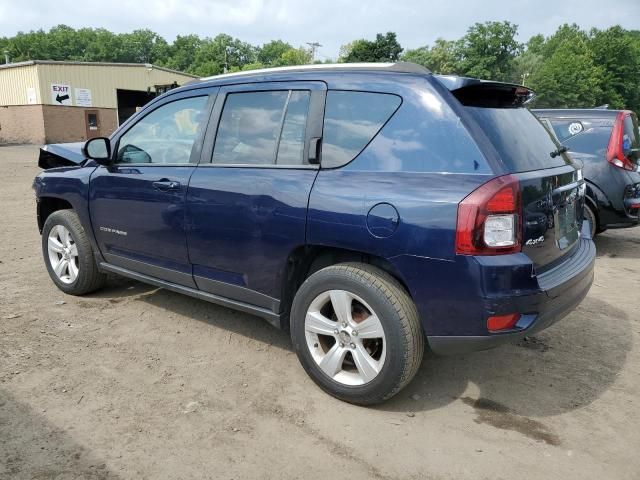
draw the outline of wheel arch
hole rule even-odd
[[[306,278],[321,269],[329,266],[347,262],[356,262],[376,266],[391,276],[399,282],[411,298],[411,293],[406,283],[395,267],[387,260],[378,256],[352,250],[316,245],[304,245],[293,250],[287,259],[281,287],[281,306],[282,316],[281,325],[283,329],[289,330],[290,324],[289,316],[293,300],[297,291]]]
[[[41,233],[48,217],[54,212],[67,209],[74,210],[73,206],[69,201],[62,198],[50,196],[43,196],[45,197],[40,197],[37,203],[37,214],[38,228]]]

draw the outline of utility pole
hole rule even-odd
[[[9,52],[8,50],[4,50],[5,62],[5,64],[9,64],[10,63],[9,60]]]
[[[528,72],[524,72],[521,77],[522,79],[522,86],[525,86],[526,78],[529,77],[530,73]]]
[[[307,45],[309,45],[311,50],[311,63],[314,63],[315,59],[316,49],[323,46],[320,43],[316,42],[307,42]]]

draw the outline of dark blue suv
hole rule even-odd
[[[45,263],[52,279],[62,291],[79,296],[100,288],[108,271],[263,317],[277,327],[290,330],[293,345],[305,370],[322,389],[343,400],[368,405],[390,398],[411,380],[421,364],[425,343],[438,354],[483,350],[543,329],[573,310],[586,295],[592,282],[595,249],[587,228],[582,228],[585,185],[581,170],[525,106],[533,92],[515,85],[456,77],[439,77],[413,64],[345,64],[288,68],[223,75],[197,81],[156,98],[108,138],[92,138],[79,151],[79,145],[49,145],[41,150],[40,165],[47,170],[36,177],[37,210]]]

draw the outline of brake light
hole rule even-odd
[[[624,154],[623,146],[624,130],[624,121],[627,114],[626,112],[619,112],[616,117],[607,149],[606,157],[608,162],[617,167],[632,171],[635,170],[635,166]]]
[[[521,251],[521,199],[519,182],[513,175],[504,175],[493,179],[482,185],[462,200],[458,206],[456,236],[456,254],[469,255],[493,255],[513,253]]]

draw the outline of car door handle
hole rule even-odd
[[[164,179],[159,181],[153,182],[152,186],[158,190],[165,192],[168,191],[177,190],[181,187],[179,182],[167,180]]]

